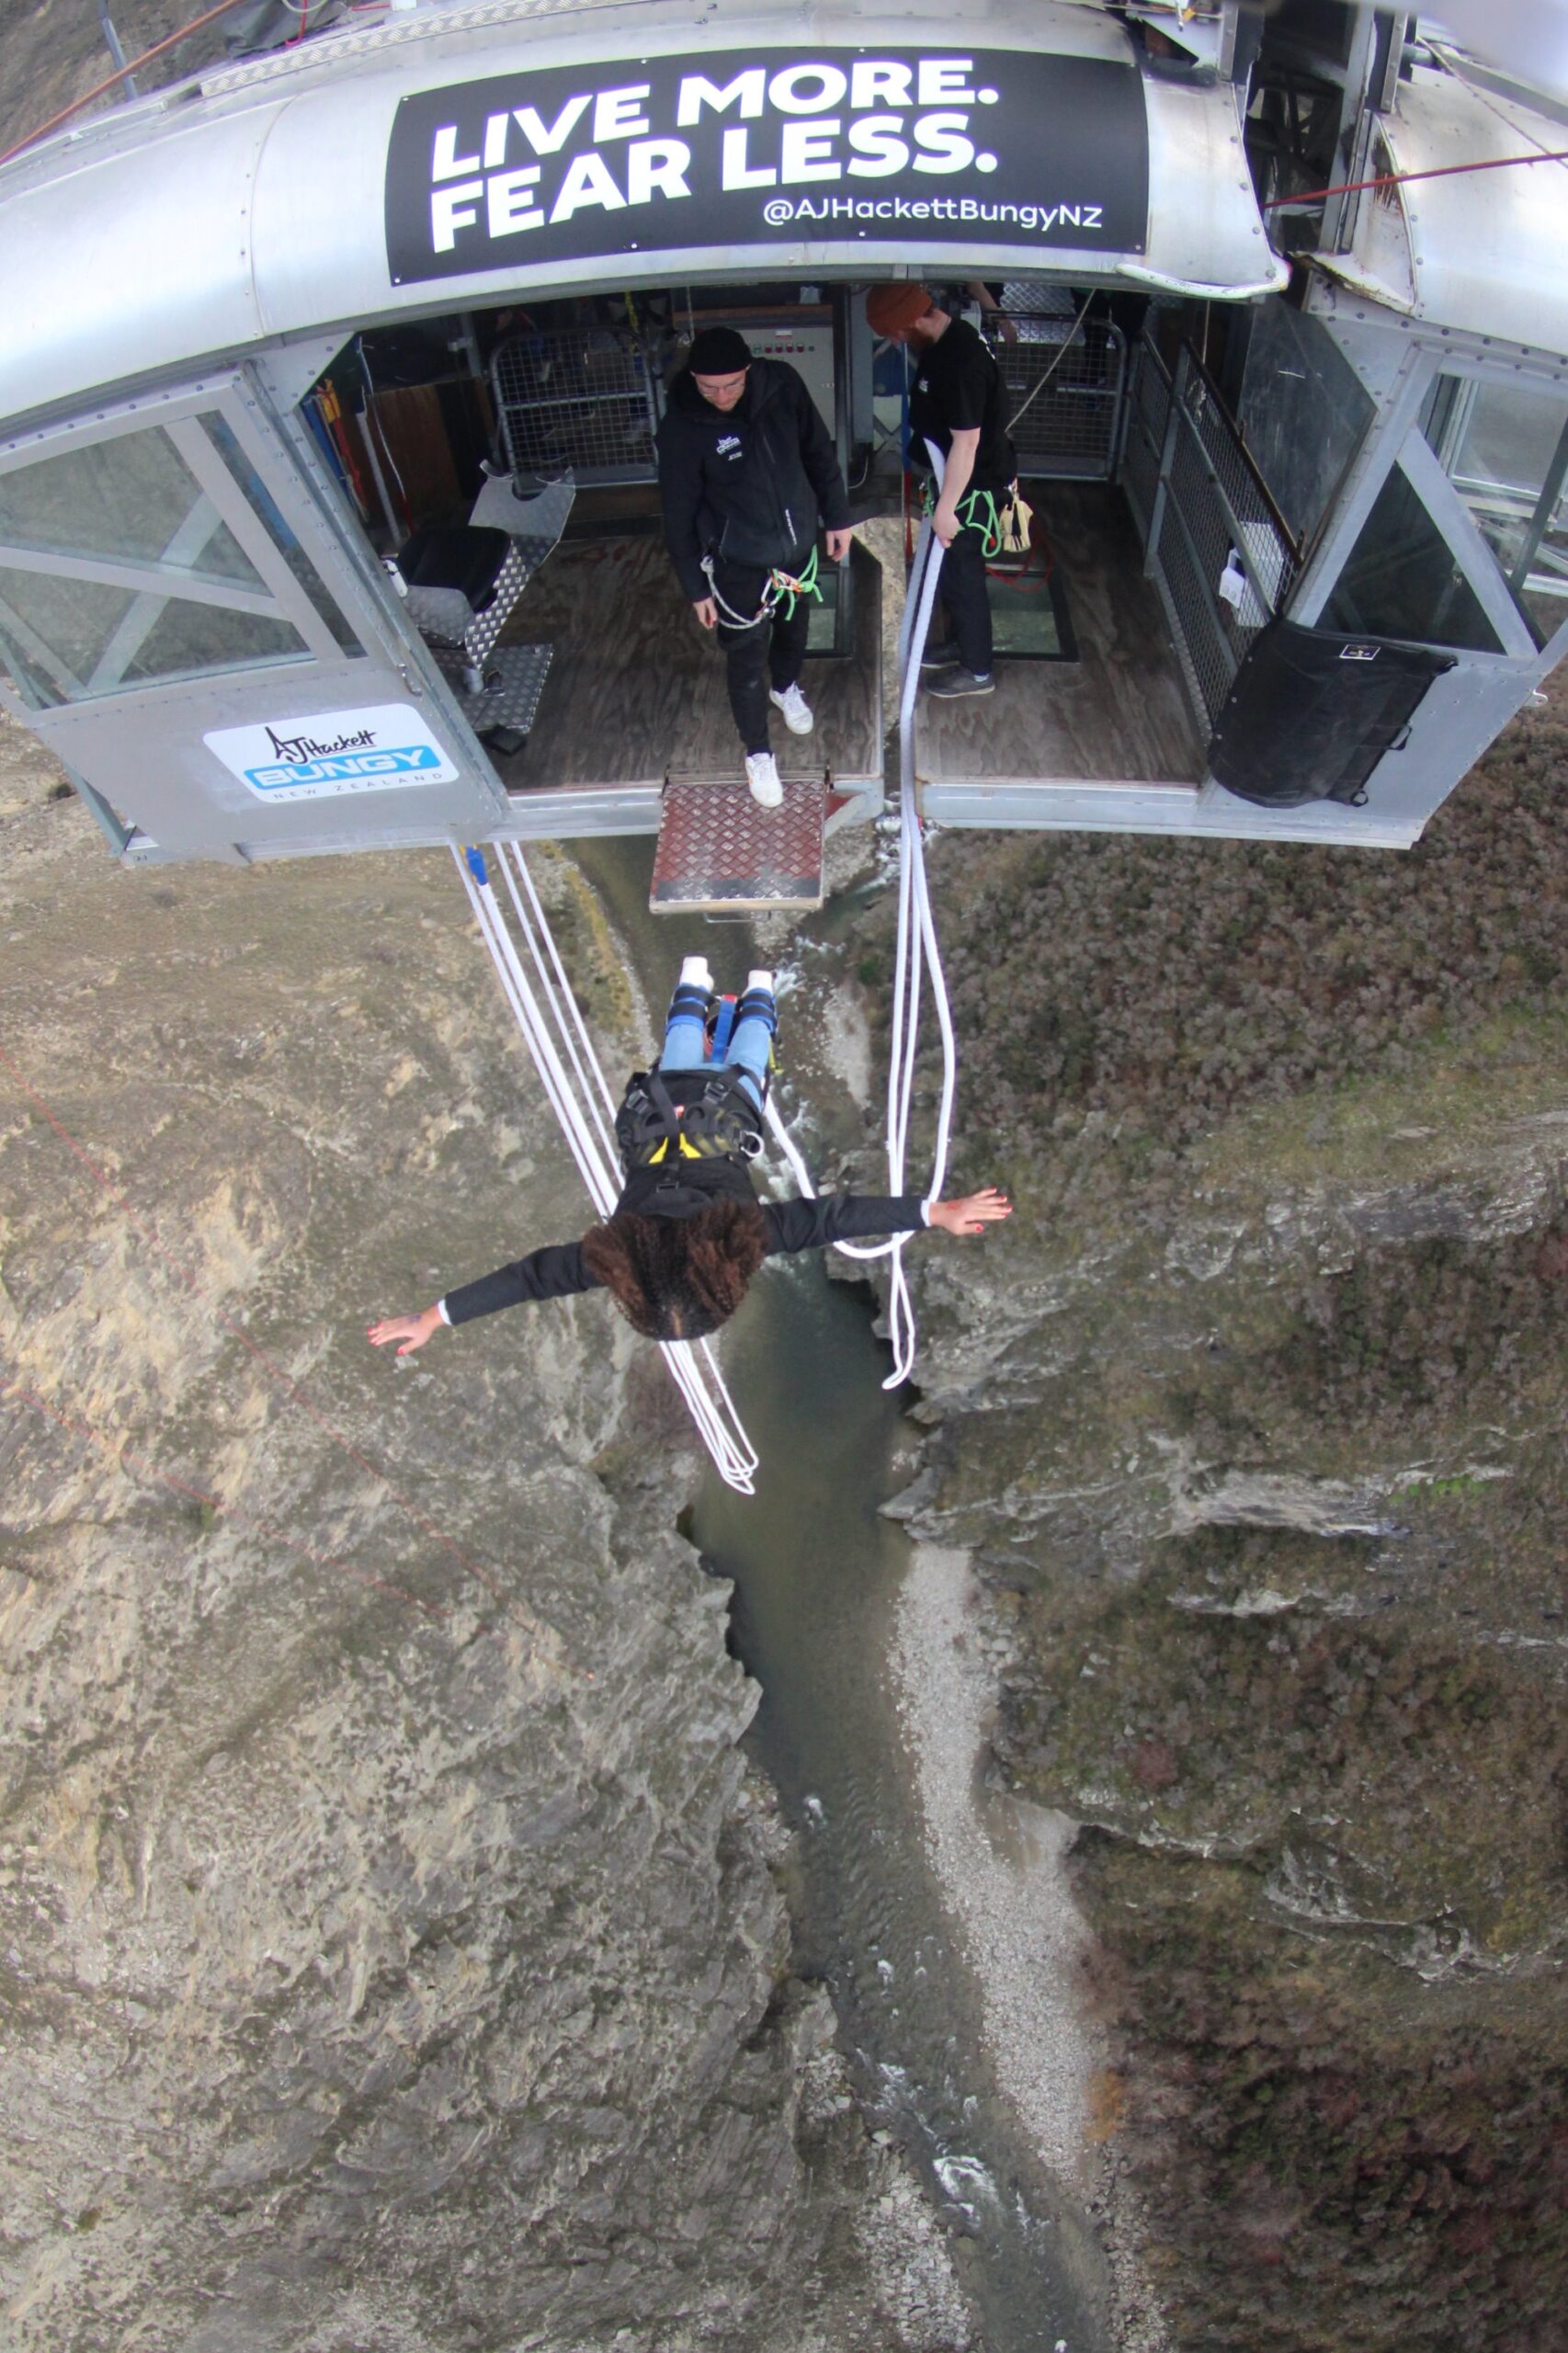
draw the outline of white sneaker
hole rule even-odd
[[[770,970],[756,969],[748,974],[744,992],[760,991],[771,995],[773,991],[773,975]]]
[[[769,700],[782,712],[788,730],[795,735],[806,735],[813,731],[813,715],[797,681],[781,691],[770,690]]]
[[[713,979],[707,959],[700,955],[687,957],[682,963],[677,984],[687,984],[699,987],[710,996],[714,992]]]
[[[763,808],[776,808],[782,804],[783,792],[775,757],[769,751],[747,755],[745,760],[746,779],[754,801]]]

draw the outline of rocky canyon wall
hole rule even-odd
[[[364,1325],[586,1221],[575,1177],[529,1075],[444,856],[124,876],[20,730],[0,732],[0,1643],[5,1845],[0,1874],[0,2106],[7,2120],[0,2304],[17,2353],[452,2353],[515,2348],[925,2349],[968,2340],[939,2235],[895,2156],[864,2137],[834,2052],[827,2001],[791,1980],[771,1807],[736,1747],[757,1695],[725,1652],[727,1593],[673,1531],[696,1474],[688,1426],[661,1370],[598,1299],[443,1335],[403,1365],[367,1347]],[[602,1033],[631,1053],[640,1018],[591,909],[556,862],[561,921]]]
[[[1551,710],[1517,722],[1408,856],[1063,836],[944,838],[932,867],[962,1051],[958,1187],[994,1178],[1013,1188],[1020,1214],[976,1259],[931,1252],[921,1268],[927,1450],[903,1510],[914,1534],[973,1557],[1003,1653],[992,1771],[1004,1784],[1074,1817],[1076,1891],[1096,1934],[1082,1983],[1115,2054],[1096,2095],[1095,2132],[1146,2212],[1145,2257],[1175,2342],[1195,2353],[1472,2347],[1540,2353],[1558,2341],[1568,2268],[1565,1802],[1564,1313],[1568,1307],[1568,877],[1561,825],[1568,732]],[[858,951],[874,1013],[888,956],[886,913],[863,925]]]

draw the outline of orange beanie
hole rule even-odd
[[[926,313],[932,306],[932,299],[926,287],[908,281],[879,285],[869,290],[865,298],[866,318],[874,334],[888,336],[905,330]]]

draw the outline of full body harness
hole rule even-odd
[[[705,1069],[663,1074],[658,1067],[633,1074],[615,1120],[615,1138],[628,1178],[639,1171],[660,1168],[665,1172],[642,1204],[648,1213],[691,1214],[696,1188],[683,1185],[683,1162],[729,1161],[740,1172],[764,1150],[760,1114],[735,1071],[723,1063],[736,1016],[736,1000],[727,997],[721,1002],[712,1037],[712,1061]],[[707,1207],[714,1195],[703,1189],[694,1205]]]
[[[782,619],[791,620],[798,597],[809,597],[821,602],[822,593],[818,581],[818,548],[813,542],[808,561],[798,576],[775,566],[769,570],[757,612],[748,617],[734,611],[716,587],[714,557],[707,553],[700,558],[700,565],[721,617],[721,626],[735,630],[748,630],[764,620],[770,620],[782,600],[786,599]]]

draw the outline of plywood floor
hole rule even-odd
[[[1085,780],[1197,784],[1204,773],[1203,749],[1194,730],[1157,594],[1142,574],[1139,540],[1119,490],[1095,485],[1029,483],[1027,493],[1044,524],[1056,566],[1062,576],[1080,658],[1076,664],[998,662],[994,694],[950,705],[921,698],[916,752],[917,774],[929,782],[986,782]]]
[[[522,753],[496,765],[509,788],[662,784],[669,773],[740,776],[742,752],[728,701],[723,660],[711,633],[702,631],[680,590],[661,539],[630,536],[569,543],[556,550],[527,588],[504,631],[503,642],[551,642],[556,650],[533,728]],[[808,661],[803,683],[817,719],[811,737],[792,738],[774,714],[774,749],[790,774],[810,772],[846,782],[881,776],[880,688],[880,569],[865,549],[855,547],[857,655]]]

